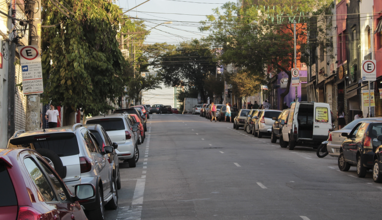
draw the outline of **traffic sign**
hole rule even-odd
[[[365,81],[376,81],[376,61],[374,60],[364,60],[362,63],[362,80]]]
[[[292,83],[292,87],[298,87],[300,83],[299,74],[299,69],[297,68],[293,68],[291,69]]]
[[[299,69],[297,68],[293,68],[291,69],[292,77],[299,77]]]
[[[31,46],[26,46],[18,47],[20,55],[20,61],[22,73],[23,81],[23,91],[24,95],[39,94],[43,93],[43,81],[42,76],[41,57],[38,50],[38,47],[30,45]]]

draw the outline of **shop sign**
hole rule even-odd
[[[343,66],[340,66],[338,69],[338,79],[341,80],[343,79],[344,75],[344,71]]]
[[[316,111],[315,120],[317,122],[328,122],[328,108],[326,107],[316,107]]]
[[[362,91],[363,101],[363,106],[368,107],[369,105],[369,92],[368,90],[364,90]],[[375,106],[375,103],[374,92],[370,91],[370,99],[371,101],[370,106],[373,107]]]

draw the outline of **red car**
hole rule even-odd
[[[56,172],[46,161],[43,157],[34,150],[26,149],[0,149],[0,178],[1,182],[0,193],[0,220],[52,220],[69,219],[86,220],[87,218],[79,202],[95,200],[95,189],[89,184],[78,185],[75,187],[76,191],[76,198],[71,194],[62,180]]]
[[[178,108],[172,108],[171,111],[173,114],[179,114],[178,110],[176,109]]]
[[[139,123],[139,129],[141,133],[141,139],[139,141],[140,143],[139,144],[143,143],[145,138],[145,134],[144,127],[139,117],[135,114],[130,114],[130,115],[133,119],[134,121],[135,119],[135,122]]]
[[[149,114],[145,107],[142,105],[137,105],[132,107],[136,108],[140,108],[144,114],[147,119],[149,119]]]

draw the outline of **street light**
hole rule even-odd
[[[172,21],[167,21],[169,22],[164,22],[159,24],[148,30],[149,31],[156,28],[157,27],[163,24],[172,24]]]

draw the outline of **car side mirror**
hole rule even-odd
[[[112,146],[105,146],[104,148],[104,152],[105,154],[112,153],[114,149],[114,147]]]
[[[344,137],[348,138],[349,137],[348,133],[341,133],[341,136]]]
[[[133,132],[137,132],[138,131],[138,127],[136,126],[135,125],[132,129]]]
[[[75,193],[76,197],[78,200],[82,200],[89,199],[95,196],[95,190],[91,184],[82,184],[80,185],[76,185],[75,188]]]
[[[277,117],[271,117],[273,118],[271,119],[276,121],[277,119]]]
[[[114,148],[115,149],[119,148],[118,147],[118,144],[115,142],[113,142],[112,145]]]

